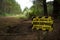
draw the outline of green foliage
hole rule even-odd
[[[29,18],[32,18],[34,16],[43,16],[44,14],[43,5],[41,3],[36,5],[35,4],[28,10],[31,10],[31,12],[29,12]],[[48,2],[47,5],[48,15],[52,15],[53,9],[53,2]]]
[[[51,1],[52,2],[48,2],[47,5],[47,10],[49,15],[52,15],[53,11],[53,2]]]
[[[39,0],[38,1],[36,0],[36,3],[34,3],[34,5],[29,9],[26,7],[23,12],[21,11],[20,5],[15,0],[0,0],[0,2],[1,4],[0,4],[0,16],[14,16],[15,15],[16,16],[16,15],[20,15],[19,17],[23,17],[24,18],[25,17],[25,18],[32,18],[33,16],[43,16],[44,15],[44,11],[43,11],[43,4],[42,4],[42,1],[39,1]],[[48,12],[49,14],[52,14],[52,8],[53,8],[52,4],[51,4],[52,2],[47,3],[47,9],[48,9]],[[21,13],[22,13],[22,14]],[[20,14],[21,14],[21,15]],[[21,16],[22,15],[22,16]]]
[[[5,13],[10,14],[20,14],[21,12],[20,4],[19,6],[18,3],[14,0],[4,0],[2,1],[0,7],[1,5],[0,14],[0,15],[4,15],[3,16],[7,14]]]
[[[35,16],[43,16],[44,14],[43,6],[41,2],[40,4],[35,5],[37,4],[35,4],[29,9],[26,7],[23,12],[23,15],[28,16],[26,17],[31,18]],[[52,2],[48,2],[47,5],[48,14],[51,15],[52,15],[53,9],[53,7]]]

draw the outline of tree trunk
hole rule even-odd
[[[2,14],[2,6],[3,0],[0,0],[0,14]]]
[[[53,5],[53,16],[55,20],[59,15],[60,7],[60,3],[56,0],[54,0]]]
[[[48,16],[47,9],[47,7],[46,0],[43,0],[43,4],[44,12],[44,16]]]

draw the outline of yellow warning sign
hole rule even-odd
[[[53,20],[51,16],[45,17],[47,16],[44,16],[40,18],[39,17],[33,18],[32,22],[33,26],[32,29],[34,29],[39,30],[39,29],[43,30],[47,30],[52,31],[53,30],[52,26],[53,24]]]

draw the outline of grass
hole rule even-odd
[[[0,17],[11,17],[20,18],[24,19],[28,18],[26,15],[22,14],[6,14],[4,15],[0,15]]]

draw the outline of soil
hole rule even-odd
[[[40,40],[60,40],[60,20],[59,19],[56,19],[54,20],[53,28],[55,29],[53,31],[49,31],[45,35],[48,35],[45,38],[43,34],[43,31],[40,31],[40,33],[37,33],[37,31],[36,30],[32,30],[32,25],[31,22],[33,21],[29,19],[19,19],[14,17],[0,17],[0,40],[38,40],[38,37],[37,34],[40,34]],[[44,38],[44,39],[43,39]]]

